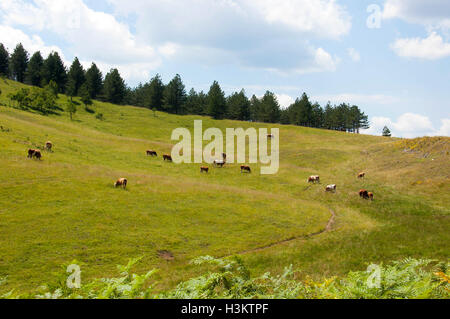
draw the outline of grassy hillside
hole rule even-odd
[[[268,125],[228,121],[217,121],[196,116],[177,116],[152,112],[146,109],[95,102],[93,108],[105,116],[102,122],[79,105],[73,122],[67,114],[44,116],[11,108],[6,95],[23,86],[15,82],[0,80],[0,127],[0,248],[0,277],[8,276],[8,281],[0,290],[16,289],[20,291],[34,288],[52,279],[52,275],[61,265],[76,259],[83,263],[83,278],[102,277],[115,274],[116,264],[123,264],[130,258],[144,256],[136,271],[158,268],[159,289],[167,288],[202,272],[201,267],[195,267],[188,262],[199,256],[209,255],[223,257],[236,254],[241,255],[254,275],[267,271],[278,272],[290,264],[302,270],[302,274],[319,278],[343,274],[351,270],[364,270],[368,262],[381,262],[411,257],[449,260],[450,172],[449,157],[450,137],[415,140],[398,140],[289,126],[280,126],[280,171],[277,175],[240,174],[238,164],[212,170],[210,174],[200,174],[199,164],[183,165],[164,163],[161,158],[149,158],[144,155],[147,148],[163,153],[170,153],[173,143],[170,139],[172,130],[179,127],[193,128],[194,119],[203,119],[203,127],[272,127]],[[54,142],[54,153],[44,152],[42,161],[27,160],[26,153],[29,147],[42,147],[47,140]],[[367,188],[375,193],[375,202],[362,201],[357,194],[359,188]],[[112,187],[118,177],[128,177],[130,187],[125,191]],[[320,174],[323,185],[307,185],[306,178],[313,174]],[[339,188],[336,194],[325,194],[324,186],[335,182]],[[361,171],[367,171],[366,180],[357,180],[356,174]],[[67,99],[60,95],[60,104]]]

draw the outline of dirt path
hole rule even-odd
[[[323,230],[314,233],[298,236],[292,237],[281,241],[270,244],[265,246],[252,249],[221,257],[219,258],[225,258],[237,255],[243,255],[257,252],[280,245],[288,243],[296,240],[303,239],[307,239],[326,233],[331,231],[332,230],[335,223],[336,218],[336,214],[333,209],[332,211],[330,208],[331,217],[328,222],[326,226]]]

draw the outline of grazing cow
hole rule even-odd
[[[45,148],[47,151],[51,151],[53,146],[52,142],[48,141],[45,143]]]
[[[149,150],[147,150],[147,156],[157,157],[157,152]]]
[[[241,173],[246,172],[251,173],[251,168],[249,166],[243,165],[239,168],[241,168]]]
[[[326,192],[336,192],[337,188],[337,185],[335,184],[331,184],[333,185],[328,185],[326,188]]]
[[[166,161],[172,162],[173,161],[171,155],[163,155],[163,160]]]
[[[28,152],[28,158],[33,158],[35,151],[34,149],[29,149]]]
[[[210,172],[209,171],[209,167],[201,167],[200,169],[202,174],[203,173],[205,172],[206,173]]]
[[[365,178],[366,173],[364,172],[362,172],[358,174],[358,178],[361,178],[359,179]]]
[[[374,194],[371,192],[369,192],[368,195],[369,198],[372,202],[374,199]]]
[[[42,156],[42,155],[40,150],[34,150],[34,155],[33,153],[34,158],[39,159],[37,160],[41,160]]]
[[[364,199],[368,199],[370,198],[369,196],[369,192],[367,190],[363,189],[362,188],[359,192],[359,196]]]
[[[227,163],[223,160],[214,160],[214,166],[218,167],[222,167]]]
[[[124,189],[126,189],[127,185],[128,182],[126,178],[122,178],[118,179],[115,183],[114,186],[116,188],[120,186]]]
[[[308,183],[320,183],[320,176],[316,175],[317,176],[310,176],[308,179]]]
[[[274,138],[274,135],[272,134],[268,134],[267,137],[269,139]]]

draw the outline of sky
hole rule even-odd
[[[379,135],[386,124],[396,137],[450,136],[450,0],[440,0],[203,0],[0,0],[0,40],[11,52],[19,41],[31,53],[39,50],[44,55],[56,50],[61,55],[68,67],[76,56],[86,68],[94,61],[105,74],[112,68],[117,68],[130,86],[149,81],[158,72],[166,83],[179,73],[189,91],[190,87],[207,92],[212,82],[216,79],[227,94],[244,88],[248,96],[255,94],[260,97],[268,90],[276,93],[282,107],[287,107],[305,91],[313,102],[338,104],[344,102],[357,105],[369,116],[371,128],[363,133]]]

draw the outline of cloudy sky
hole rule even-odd
[[[187,86],[207,91],[212,81],[217,80],[227,93],[245,88],[248,95],[261,95],[267,90],[275,91],[282,106],[286,106],[304,92],[320,104],[348,102],[358,105],[370,116],[372,127],[367,133],[380,134],[383,126],[388,125],[396,136],[409,137],[428,135],[450,135],[450,1],[442,0],[243,0],[0,0],[0,41],[11,50],[21,41],[30,53],[39,50],[44,54],[58,50],[68,65],[76,55],[86,67],[93,61],[105,72],[116,66],[130,86],[149,80],[159,72],[166,83],[178,72]]]

